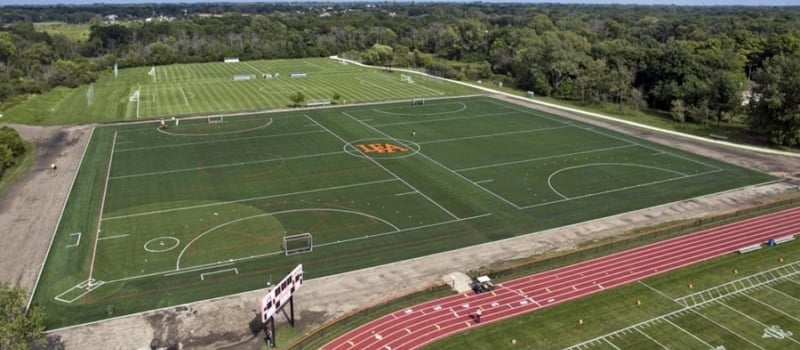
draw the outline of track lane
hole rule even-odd
[[[619,253],[498,284],[496,290],[491,293],[474,294],[470,292],[435,300],[389,314],[361,327],[353,330],[323,347],[327,350],[364,349],[415,349],[436,340],[475,326],[471,316],[479,307],[483,309],[482,324],[494,322],[545,307],[561,303],[601,291],[732,252],[747,246],[800,231],[800,208],[795,208],[699,232]]]

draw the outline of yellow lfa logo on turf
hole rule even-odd
[[[366,154],[371,153],[388,154],[400,152],[407,152],[408,148],[403,147],[390,143],[371,143],[367,144],[355,144],[362,152]]]

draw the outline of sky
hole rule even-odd
[[[754,6],[800,6],[800,0],[543,0],[482,0],[486,2],[545,3],[557,3],[574,4],[578,3],[591,4],[629,4],[652,5],[707,6],[735,5]],[[0,0],[0,5],[42,5],[65,4],[94,4],[98,3],[113,4],[152,3],[165,3],[228,2],[289,2],[288,0],[282,1],[244,0]],[[462,1],[454,0],[417,0],[417,2],[472,2],[475,0],[466,0]],[[325,2],[382,2],[385,0],[377,0],[373,1],[363,0],[329,0]],[[409,2],[412,0],[401,0],[397,2]]]

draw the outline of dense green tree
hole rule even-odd
[[[7,350],[27,350],[37,346],[45,345],[46,340],[42,332],[44,331],[43,313],[38,309],[26,310],[25,303],[26,299],[26,295],[25,291],[19,288],[12,287],[0,282],[0,349]],[[3,145],[0,145],[0,157],[2,157],[3,151]]]
[[[754,72],[754,79],[759,85],[755,88],[750,102],[749,125],[756,132],[767,137],[768,141],[773,144],[795,146],[800,144],[800,50],[790,54],[779,54],[765,60],[763,67]]]

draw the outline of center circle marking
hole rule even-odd
[[[180,244],[180,240],[178,238],[166,236],[167,237],[160,237],[152,239],[146,242],[144,246],[145,251],[153,253],[159,253],[169,251],[176,248]],[[171,246],[164,244],[165,239],[166,240],[174,242]],[[156,248],[148,247],[155,242]]]
[[[374,159],[392,159],[409,157],[419,153],[421,146],[414,142],[408,140],[400,139],[372,138],[360,139],[351,141],[343,146],[343,150],[350,155],[363,158]],[[402,152],[388,153],[380,153],[376,156],[371,156],[360,149],[355,145],[362,144],[374,144],[372,143],[383,144],[389,144],[406,148],[409,150]]]

